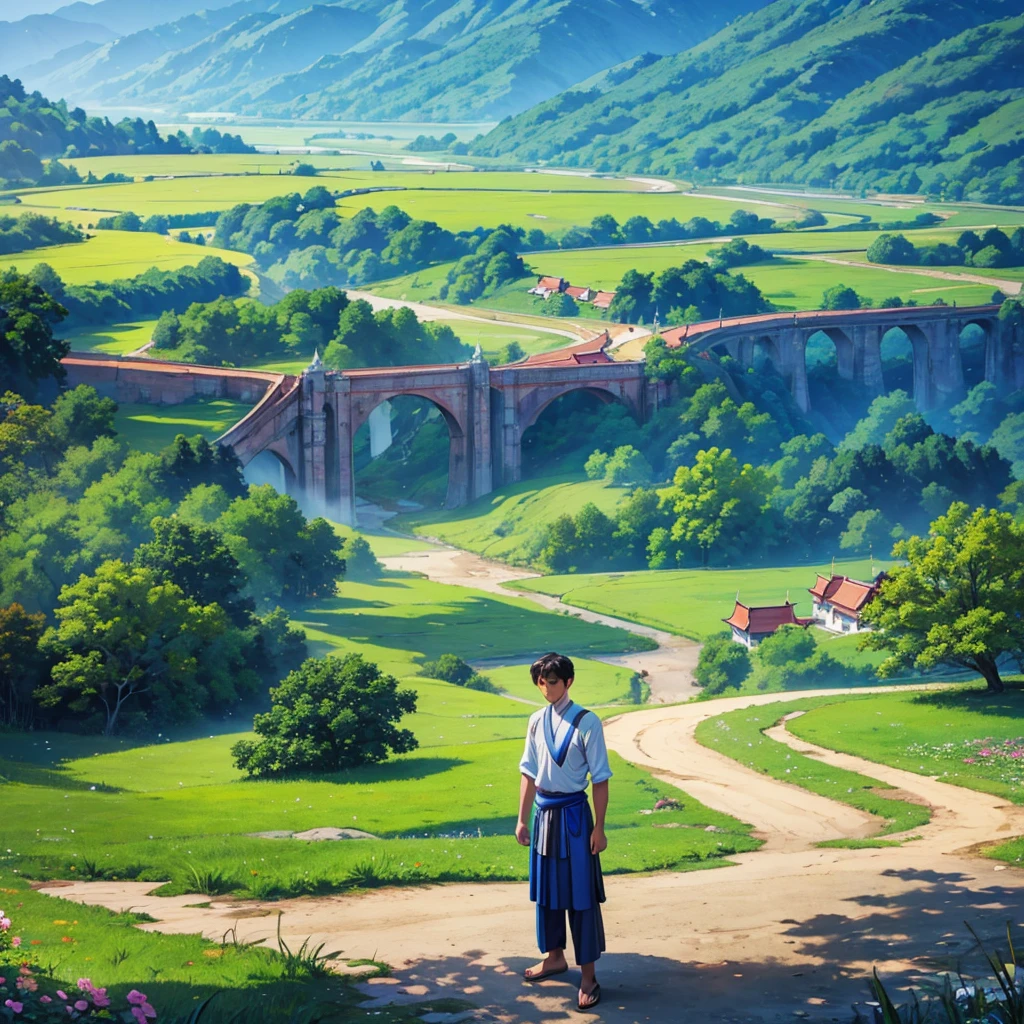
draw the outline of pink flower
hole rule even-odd
[[[90,994],[96,1007],[101,1008],[108,1007],[111,1002],[110,998],[106,996],[106,988],[90,988]]]
[[[146,1018],[144,1012],[137,1006],[133,1006],[131,1010],[132,1015],[139,1024],[146,1024]]]
[[[21,938],[17,936],[13,936],[11,940],[12,947],[17,948],[21,946],[22,942]]]
[[[990,756],[992,752],[988,747],[979,751],[979,756],[984,757]]]
[[[23,1009],[23,1003],[9,999],[6,1000],[4,1005],[12,1010],[16,1014],[21,1013]]]
[[[48,1004],[53,1001],[49,995],[44,995],[40,997],[40,1003]]]
[[[86,992],[91,992],[93,985],[92,987],[91,979],[87,978],[79,978],[76,983],[76,986],[80,989]]]
[[[968,764],[972,764],[976,763],[976,758],[964,758],[962,762]]]
[[[134,989],[128,993],[127,998],[128,1003],[133,1006],[139,1006],[148,1000],[147,999],[146,995]]]
[[[0,985],[2,985],[4,984],[6,980],[4,977],[0,977]]]
[[[57,990],[56,993],[58,997],[62,1000],[66,1001],[68,997],[67,997],[66,993],[62,990]]]
[[[6,931],[10,929],[12,923],[10,919],[3,915],[3,911],[0,911],[0,931]]]
[[[77,1000],[74,1004],[74,1008],[79,1011],[82,1012],[89,1009],[89,1004],[86,1000],[82,999],[83,1000]]]

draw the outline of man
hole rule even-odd
[[[608,780],[611,776],[601,721],[595,714],[575,704],[568,695],[576,674],[571,659],[551,652],[531,665],[531,676],[548,705],[531,716],[520,770],[522,775],[516,838],[521,845],[530,846],[530,899],[536,903],[537,939],[545,960],[523,973],[527,981],[537,981],[569,970],[565,957],[567,915],[582,979],[578,996],[578,1009],[587,1011],[598,1004],[602,995],[595,974],[595,963],[606,947],[600,905],[605,899],[599,856],[607,847],[604,829],[608,800]],[[588,773],[593,787],[593,815],[586,794]],[[532,828],[526,824],[533,810]]]

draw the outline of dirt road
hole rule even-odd
[[[74,883],[53,894],[115,909],[134,907],[158,919],[146,928],[167,932],[201,932],[216,940],[232,925],[242,940],[272,938],[279,910],[286,939],[312,938],[353,958],[375,955],[398,968],[392,978],[365,983],[367,995],[379,1000],[462,996],[481,1007],[463,1019],[521,1024],[597,1018],[617,1024],[652,1021],[718,1022],[849,1021],[851,1003],[869,998],[864,980],[875,964],[883,974],[903,981],[941,969],[972,948],[962,922],[969,919],[983,937],[995,941],[1009,916],[1019,922],[1024,900],[1024,872],[967,853],[977,843],[1024,832],[1024,810],[996,798],[831,752],[811,750],[823,760],[881,778],[934,808],[933,821],[903,847],[874,850],[817,849],[811,844],[822,839],[865,835],[873,826],[868,816],[768,778],[697,745],[692,734],[703,717],[809,695],[795,692],[643,710],[610,721],[606,728],[611,747],[711,806],[749,821],[767,842],[761,851],[736,857],[732,866],[707,871],[608,877],[605,915],[609,946],[598,971],[605,995],[598,1015],[577,1016],[572,1008],[579,976],[573,973],[530,987],[518,973],[534,960],[532,918],[524,884],[462,884],[265,904],[213,902],[207,909],[186,906],[206,899],[195,895],[169,899],[146,896],[146,883]]]

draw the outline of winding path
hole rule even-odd
[[[654,1021],[716,1022],[849,1021],[851,1003],[869,999],[865,981],[873,965],[904,982],[952,966],[958,955],[977,954],[961,922],[969,919],[985,940],[997,941],[1008,917],[1019,919],[1024,900],[1024,872],[972,855],[975,845],[1024,832],[1024,810],[995,797],[807,745],[777,726],[770,735],[820,759],[884,780],[933,808],[933,820],[902,847],[856,850],[815,848],[823,839],[866,836],[879,825],[870,816],[770,778],[695,743],[694,730],[703,719],[723,713],[817,695],[803,690],[650,708],[609,719],[605,731],[611,748],[702,802],[752,824],[766,845],[718,870],[609,877],[605,914],[610,950],[599,966],[604,995],[599,1017],[614,1024]],[[60,896],[117,909],[132,907],[156,918],[149,930],[203,933],[215,939],[234,926],[240,940],[272,939],[279,910],[286,940],[311,938],[351,958],[375,956],[396,966],[394,976],[365,983],[367,995],[382,1002],[444,996],[467,998],[481,1008],[457,1019],[522,1024],[598,1018],[574,1013],[575,973],[530,987],[518,975],[534,958],[532,916],[523,884],[458,884],[261,904],[214,901],[204,910],[200,895],[163,899],[147,895],[148,883],[58,883]],[[424,570],[433,578],[495,592],[503,581],[527,574],[459,552],[441,551],[387,560],[391,566]],[[615,831],[610,841],[625,842],[629,833]]]

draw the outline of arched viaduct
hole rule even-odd
[[[723,347],[745,368],[752,367],[756,348],[760,347],[788,382],[797,405],[806,412],[814,405],[808,390],[806,352],[808,340],[820,330],[835,343],[839,377],[861,383],[873,394],[883,394],[881,343],[885,332],[900,327],[909,339],[913,352],[915,402],[922,412],[959,398],[965,390],[960,348],[960,332],[971,323],[985,331],[985,377],[1004,393],[1024,386],[1024,336],[1010,323],[999,320],[999,306],[959,307],[935,306],[769,314],[700,323],[662,331],[669,347],[683,347],[695,353]]]
[[[552,401],[572,391],[588,391],[609,402],[618,400],[642,423],[664,398],[659,386],[646,380],[642,361],[615,362],[606,354],[607,334],[599,338],[507,366],[490,367],[478,356],[464,364],[327,371],[317,359],[299,376],[74,353],[64,361],[70,384],[87,383],[120,401],[171,404],[209,395],[257,402],[247,415],[217,440],[232,447],[244,465],[263,452],[272,452],[283,468],[286,487],[309,510],[355,523],[353,438],[379,404],[401,395],[417,395],[435,404],[448,426],[450,441],[447,508],[455,508],[489,493],[494,487],[522,479],[522,437]],[[882,394],[881,338],[891,327],[902,327],[914,348],[915,398],[923,411],[964,391],[958,334],[968,324],[978,324],[986,334],[986,376],[1004,393],[1024,386],[1024,341],[1012,325],[998,319],[998,306],[964,308],[934,307],[766,315],[702,323],[663,331],[667,344],[697,353],[724,346],[745,368],[753,364],[755,348],[762,345],[789,383],[798,406],[810,409],[805,351],[809,337],[822,330],[836,343],[839,375]]]
[[[521,480],[522,437],[552,401],[574,391],[589,391],[606,402],[620,401],[641,423],[658,399],[658,388],[646,380],[642,362],[615,362],[603,352],[609,341],[606,336],[509,366],[491,367],[479,356],[464,364],[327,371],[318,358],[299,376],[125,358],[114,360],[75,352],[64,361],[70,385],[87,383],[122,402],[177,403],[201,396],[259,399],[247,415],[217,440],[232,447],[244,466],[262,452],[271,452],[283,467],[286,486],[309,509],[351,524],[355,523],[354,434],[381,403],[401,395],[419,396],[434,404],[446,422],[450,439],[447,508],[458,507],[490,492],[496,485]]]

